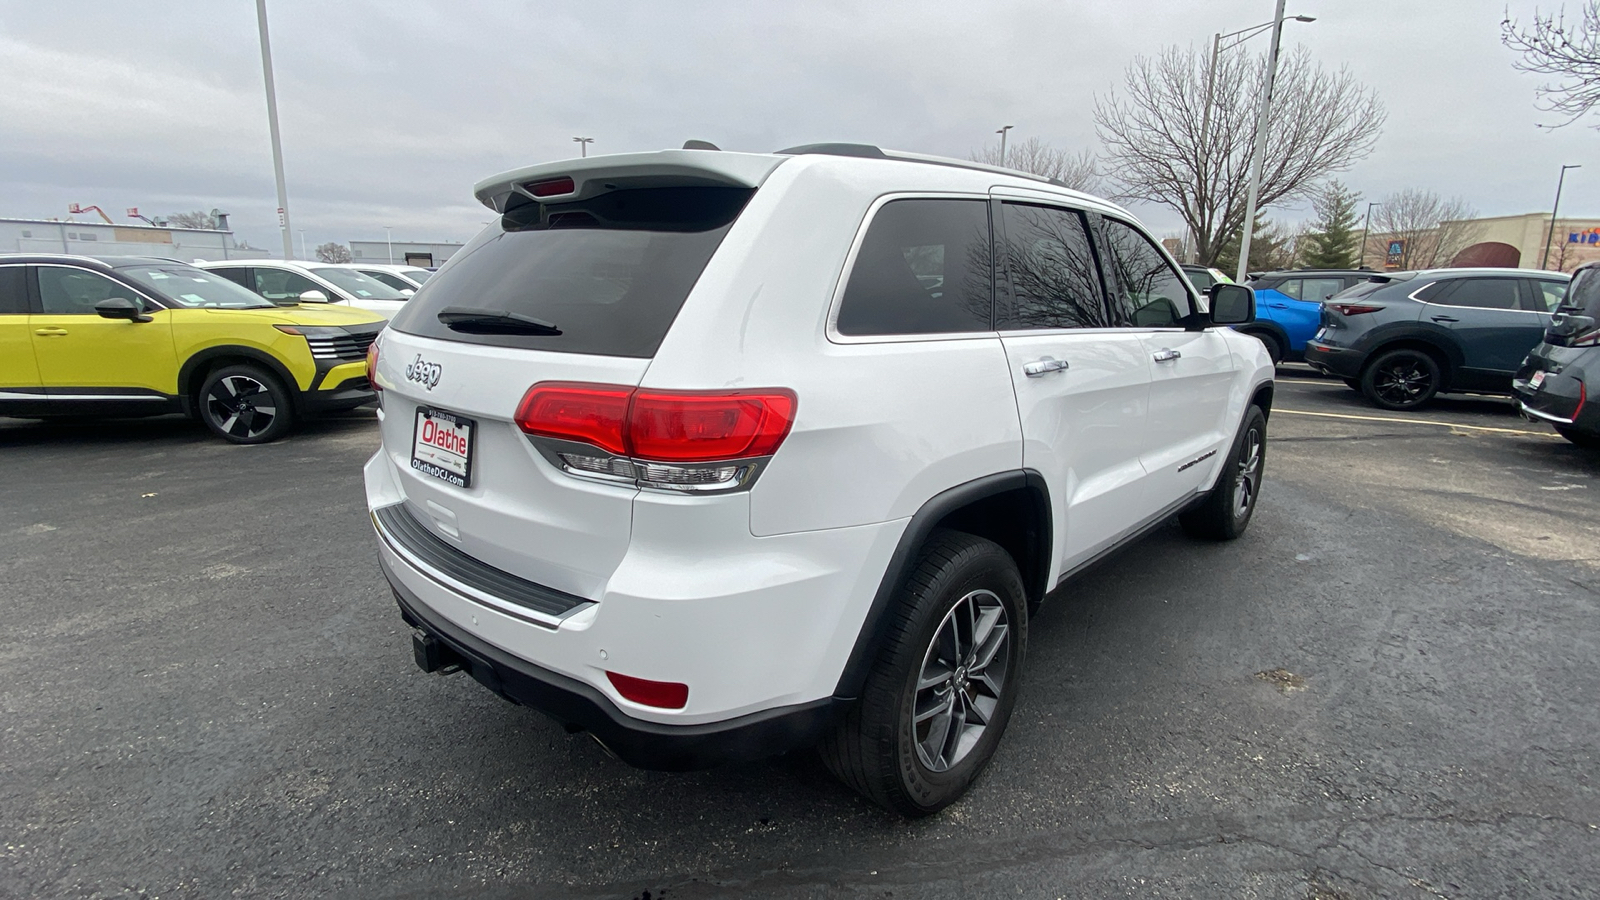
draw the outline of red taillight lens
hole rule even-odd
[[[544,197],[570,194],[575,191],[575,183],[573,178],[565,176],[527,183],[523,186],[533,197]]]
[[[1346,316],[1352,316],[1374,312],[1381,310],[1384,307],[1379,306],[1359,304],[1329,304],[1332,309]]]
[[[648,390],[597,384],[549,382],[534,385],[523,398],[514,420],[527,434],[591,444],[615,455],[656,462],[684,463],[747,459],[773,455],[792,428],[797,404],[796,394],[786,389],[705,392]]]
[[[628,417],[628,441],[633,458],[666,462],[703,462],[749,458],[773,455],[792,427],[796,402],[794,393],[786,390],[719,392],[671,392],[638,390]]]
[[[369,347],[366,354],[366,373],[369,383],[374,390],[382,390],[376,378],[379,355],[379,349],[375,340]]]
[[[686,706],[689,688],[686,684],[654,681],[606,671],[607,678],[623,697],[633,702],[652,707],[667,709],[680,709]]]
[[[528,434],[591,444],[619,456],[628,455],[625,436],[628,407],[634,391],[627,387],[578,383],[548,382],[535,385],[526,393],[514,418],[519,428]]]

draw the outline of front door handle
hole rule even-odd
[[[34,333],[39,336],[64,336],[68,334],[67,329],[56,327],[44,327],[36,329]]]
[[[1454,317],[1443,315],[1431,316],[1432,321],[1439,323],[1454,323],[1459,321],[1459,319]]]
[[[1156,362],[1166,362],[1176,360],[1181,358],[1181,352],[1170,348],[1164,348],[1153,353],[1153,360]]]
[[[1051,372],[1063,371],[1069,369],[1069,363],[1065,360],[1060,360],[1047,356],[1038,360],[1027,363],[1022,368],[1027,377],[1039,377]]]

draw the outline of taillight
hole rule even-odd
[[[366,352],[366,373],[369,383],[374,390],[382,390],[377,379],[377,368],[379,356],[379,349],[375,339]]]
[[[1338,304],[1329,304],[1330,308],[1348,317],[1363,314],[1379,311],[1385,307],[1372,305],[1349,303],[1340,303]]]
[[[522,431],[544,442],[536,442],[545,456],[570,474],[678,491],[719,491],[749,486],[762,460],[773,455],[791,430],[797,406],[796,394],[786,389],[719,391],[666,391],[587,383],[549,382],[533,385],[521,401],[514,420]],[[571,444],[586,445],[601,453],[592,453]]]
[[[623,697],[633,702],[652,707],[667,709],[680,709],[686,706],[689,689],[687,684],[654,681],[606,671],[607,678]]]

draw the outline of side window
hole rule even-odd
[[[1531,292],[1533,302],[1532,307],[1535,311],[1551,313],[1557,309],[1565,297],[1568,283],[1566,282],[1535,279],[1530,282],[1533,288]]]
[[[227,268],[215,268],[207,270],[214,274],[234,282],[250,290],[251,286],[248,276],[249,270],[244,267],[229,267]]]
[[[0,315],[14,315],[27,314],[29,310],[26,287],[26,267],[18,265],[0,267]]]
[[[1298,300],[1302,298],[1303,281],[1300,279],[1287,279],[1276,286],[1276,290],[1288,297]]]
[[[1100,274],[1092,252],[1086,223],[1081,213],[1054,208],[1008,203],[1004,205],[1005,257],[1013,298],[1013,308],[1003,327],[1027,329],[1042,328],[1084,328],[1109,327],[1111,323],[1103,302]]]
[[[1415,298],[1430,303],[1443,303],[1445,297],[1455,286],[1457,282],[1445,280],[1432,283],[1425,286],[1414,293]]]
[[[1131,226],[1113,219],[1104,219],[1104,229],[1118,283],[1117,297],[1123,319],[1137,327],[1180,327],[1194,311],[1194,302],[1186,285],[1169,264],[1153,242]]]
[[[36,268],[42,312],[47,315],[97,315],[95,304],[114,297],[138,300],[136,292],[102,275],[84,270],[59,266],[40,266]]]
[[[362,274],[374,279],[396,290],[415,291],[415,287],[402,279],[389,273],[378,271],[360,270]]]
[[[275,302],[296,300],[302,293],[313,290],[328,294],[328,290],[305,276],[285,269],[263,268],[253,268],[256,285],[256,292],[265,298]],[[337,300],[337,296],[329,298]]]
[[[1320,303],[1342,290],[1344,283],[1340,278],[1309,278],[1302,281],[1302,293],[1300,299],[1310,302]]]
[[[891,201],[881,206],[868,229],[845,288],[837,321],[838,332],[848,335],[895,335],[992,331],[993,289],[990,230],[987,200],[908,199]]]
[[[1497,309],[1519,309],[1520,305],[1516,278],[1467,278],[1458,280],[1455,288],[1439,302],[1455,306]]]

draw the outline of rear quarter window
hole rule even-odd
[[[724,187],[676,187],[614,190],[583,201],[544,204],[522,198],[428,279],[390,324],[396,331],[452,341],[596,355],[652,358],[702,271],[752,195],[753,189]],[[438,320],[438,314],[451,306],[511,313],[549,323],[561,331],[557,335],[471,334],[453,331]]]
[[[856,336],[910,335],[990,331],[993,326],[993,275],[989,204],[984,200],[916,198],[889,201],[877,210],[857,252],[840,304],[836,327],[840,334]]]

